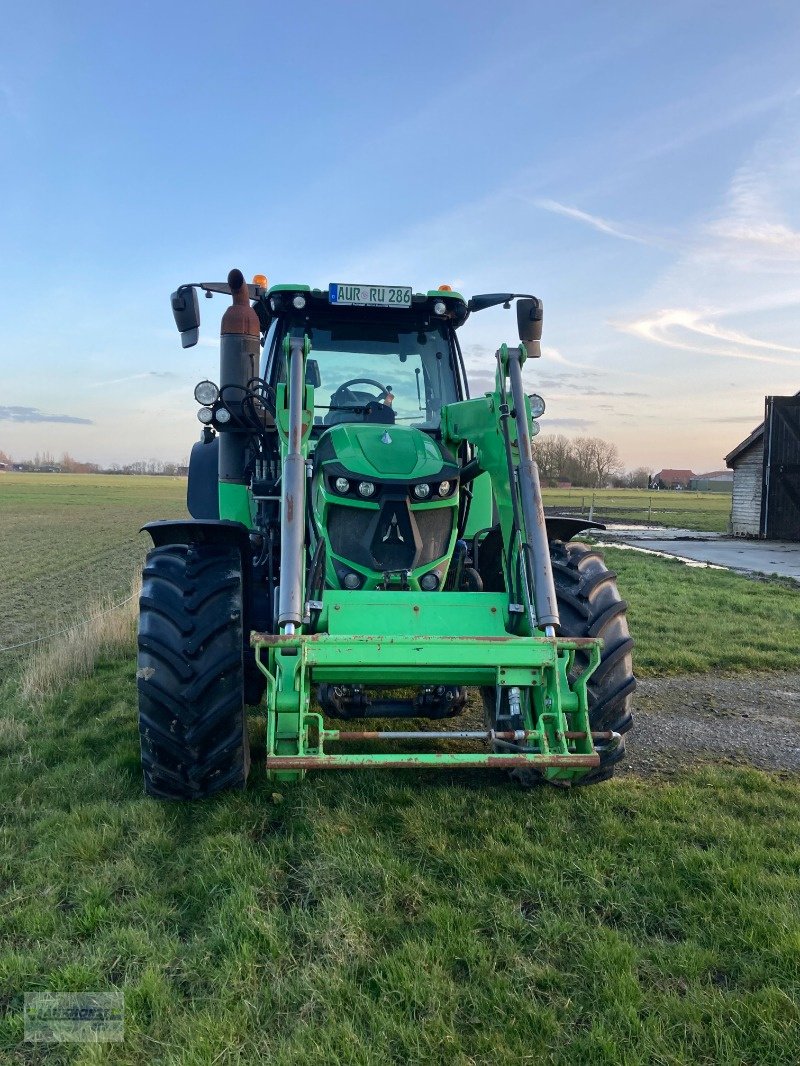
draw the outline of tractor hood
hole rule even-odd
[[[317,463],[334,460],[352,474],[381,479],[414,481],[441,476],[444,465],[453,466],[453,460],[433,438],[416,428],[382,424],[358,423],[341,423],[332,427],[320,438],[316,451]]]

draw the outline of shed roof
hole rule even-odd
[[[764,422],[762,422],[751,432],[749,436],[730,452],[725,457],[726,466],[732,469],[736,459],[745,451],[763,437],[764,429]]]

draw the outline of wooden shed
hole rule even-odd
[[[763,475],[763,447],[764,425],[762,422],[752,433],[725,457],[726,466],[733,469],[733,482],[731,528],[734,535],[759,536],[760,532]]]
[[[765,399],[765,419],[752,433],[725,457],[726,466],[734,470],[731,525],[733,534],[756,536],[768,539],[800,541],[800,393],[787,397],[772,396]]]

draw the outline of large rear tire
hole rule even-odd
[[[222,546],[174,544],[153,548],[146,557],[140,603],[137,676],[142,767],[146,793],[156,798],[176,800],[199,799],[227,789],[244,789],[250,764],[244,697],[242,566],[238,550]]]

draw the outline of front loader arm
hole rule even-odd
[[[529,401],[522,388],[521,365],[525,357],[524,348],[510,349],[504,343],[497,354],[496,389],[480,398],[451,404],[442,408],[442,429],[446,442],[455,447],[466,440],[475,447],[480,468],[489,474],[500,520],[509,591],[515,590],[527,610],[531,628],[542,628],[551,636],[559,620],[537,467],[531,454],[531,437],[535,434]],[[511,382],[512,396],[506,390],[506,378]]]

